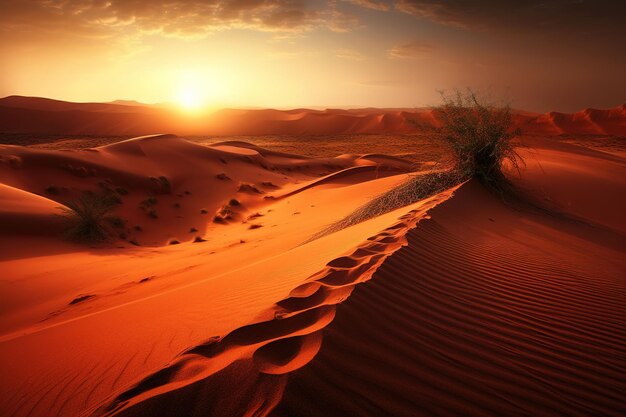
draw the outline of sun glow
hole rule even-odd
[[[202,71],[195,69],[182,70],[177,73],[173,91],[173,100],[180,109],[191,114],[196,114],[204,112],[211,105],[216,104],[208,101],[216,99],[215,95],[217,91],[215,77],[207,71]]]
[[[180,88],[177,94],[176,99],[178,105],[182,108],[189,111],[194,111],[198,110],[205,104],[202,95],[200,91],[190,86],[186,86]]]
[[[231,87],[234,84],[232,75],[218,68],[189,68],[185,69],[179,69],[169,74],[167,77],[170,81],[170,102],[174,104],[181,112],[191,116],[201,116],[226,105],[238,93]]]

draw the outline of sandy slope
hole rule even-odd
[[[472,181],[452,194],[452,190],[412,208],[398,223],[376,235],[348,255],[332,261],[272,308],[267,321],[242,327],[223,337],[192,348],[166,367],[116,397],[95,415],[221,415],[324,416],[538,415],[623,415],[624,409],[622,393],[626,390],[626,328],[624,234],[609,227],[598,227],[569,219],[566,206],[560,215],[508,206]],[[559,150],[572,158],[563,160],[563,168],[567,173],[596,154],[567,148]],[[582,176],[610,175],[619,172],[609,163],[575,171]],[[547,173],[539,182],[534,166],[524,171],[526,184],[539,185],[555,173]],[[549,164],[555,154],[536,148],[535,163]]]
[[[230,207],[232,220],[244,220],[243,213],[250,211],[287,182],[294,183],[304,182],[327,175],[326,183],[335,182],[342,176],[347,178],[346,184],[408,171],[411,164],[388,157],[383,158],[354,155],[312,160],[302,157],[263,150],[253,145],[225,142],[209,147],[198,145],[170,135],[158,135],[133,139],[97,148],[82,150],[42,150],[0,144],[0,177],[3,183],[61,203],[75,199],[85,190],[113,190],[123,202],[116,211],[127,222],[118,230],[125,240],[137,242],[142,245],[162,245],[172,240],[187,241],[203,234],[211,227],[214,216],[234,198],[240,205]],[[54,207],[50,204],[50,212],[54,213]],[[348,170],[340,174],[336,171]],[[198,230],[190,234],[192,228]]]
[[[310,365],[290,375],[274,416],[433,416],[486,416],[623,415],[626,365],[626,290],[623,236],[541,215],[524,214],[508,208],[476,184],[467,184],[449,201],[430,211],[431,219],[422,221],[407,235],[408,246],[395,253],[375,273],[370,284],[357,288],[349,300],[337,309],[336,317],[325,333],[322,348]]]
[[[476,183],[465,184],[452,198],[429,211],[430,218],[421,221],[407,235],[408,245],[395,253],[378,269],[368,284],[356,289],[349,301],[341,305],[332,324],[328,326],[320,352],[308,366],[291,374],[272,416],[360,415],[429,416],[433,415],[554,416],[620,416],[626,411],[622,395],[626,390],[626,275],[624,219],[613,214],[624,209],[624,160],[582,148],[538,141],[532,151],[525,150],[528,164],[521,177],[524,186],[548,198],[558,209],[558,215],[523,210],[505,205]]]
[[[12,227],[0,236],[2,254],[0,363],[2,368],[0,410],[2,415],[77,415],[95,407],[114,393],[168,362],[181,351],[241,326],[264,319],[258,316],[308,276],[396,219],[392,214],[328,239],[300,245],[305,239],[379,193],[403,181],[408,164],[395,158],[349,156],[325,159],[312,159],[268,151],[240,143],[221,143],[209,148],[169,136],[141,138],[86,151],[43,151],[11,146],[0,149],[3,186],[1,219]],[[37,228],[33,216],[43,217],[42,224],[57,226],[57,207],[83,190],[98,189],[103,181],[110,189],[125,188],[117,213],[128,221],[126,240],[137,239],[139,247],[119,239],[113,247],[94,248],[63,242],[51,228],[40,230],[38,238],[29,233]],[[230,219],[215,224],[212,216],[234,197],[239,201]],[[136,202],[156,196],[158,216],[152,219]],[[161,247],[144,245],[166,244],[174,236],[183,243]],[[59,193],[45,191],[50,183],[55,183]],[[165,190],[160,177],[167,177],[170,190]],[[195,235],[207,241],[191,243]],[[141,231],[134,231],[134,224],[142,225]],[[222,173],[230,179],[217,178]]]
[[[473,182],[320,239],[303,244],[305,239],[406,178],[407,164],[396,158],[375,155],[314,159],[264,150],[245,143],[225,142],[206,148],[172,136],[142,138],[85,151],[45,151],[7,146],[0,148],[1,198],[9,202],[0,213],[16,226],[26,226],[30,215],[52,219],[56,201],[109,179],[107,187],[125,187],[118,213],[147,233],[138,247],[120,240],[119,247],[87,248],[67,243],[47,233],[35,238],[19,232],[20,227],[0,236],[4,256],[0,324],[0,414],[13,416],[146,415],[284,416],[311,415],[621,415],[626,357],[626,296],[623,211],[624,160],[618,156],[538,139],[527,153],[529,162],[518,182],[550,205],[558,214],[507,206]],[[224,224],[211,219],[233,197],[242,203]],[[158,198],[159,215],[153,219],[136,203],[150,196]],[[50,181],[57,183],[60,194],[45,194]],[[160,246],[176,236],[183,244]],[[191,225],[200,230],[181,239]],[[207,241],[191,243],[192,236],[201,236]]]

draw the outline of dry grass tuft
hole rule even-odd
[[[68,221],[68,227],[65,233],[68,239],[81,242],[90,243],[97,243],[109,240],[111,235],[108,225],[114,225],[120,221],[119,218],[111,214],[115,207],[120,203],[116,196],[109,193],[85,193],[77,199],[73,201],[66,202],[64,207],[60,207],[63,213],[61,215]]]

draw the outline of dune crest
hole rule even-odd
[[[187,415],[266,415],[276,405],[265,398],[280,399],[285,380],[282,376],[303,367],[315,357],[322,344],[322,330],[332,322],[336,313],[336,305],[346,301],[356,286],[367,281],[387,258],[406,244],[404,235],[426,216],[427,211],[453,196],[454,188],[415,205],[395,224],[369,239],[347,255],[328,262],[326,268],[314,274],[290,292],[289,297],[279,301],[260,316],[259,321],[237,329],[222,338],[214,338],[187,350],[170,364],[115,397],[112,401],[95,412],[93,416],[125,416],[174,413],[182,407],[193,407]],[[229,397],[239,399],[227,408],[212,396],[206,397],[198,394],[213,390],[228,391]],[[191,405],[186,402],[190,395],[198,399]],[[246,381],[254,381],[252,390]],[[249,397],[251,391],[257,394]]]
[[[134,138],[95,148],[69,151],[37,149],[0,144],[0,173],[3,183],[62,204],[77,199],[83,191],[113,193],[121,202],[114,212],[126,221],[117,231],[126,241],[155,246],[164,245],[173,240],[188,241],[195,237],[188,232],[193,226],[200,235],[209,229],[214,218],[218,222],[227,217],[234,219],[264,205],[265,200],[281,194],[280,189],[287,186],[293,195],[294,182],[308,181],[315,177],[305,188],[298,184],[300,190],[334,182],[347,184],[368,179],[404,173],[411,170],[411,164],[401,159],[379,157],[374,160],[367,156],[357,155],[315,159],[266,150],[244,142],[222,142],[209,146],[195,144],[175,135],[158,134]],[[15,229],[27,226],[16,217]]]
[[[224,109],[202,116],[194,117],[160,106],[139,106],[109,103],[72,103],[33,97],[10,96],[0,99],[0,131],[8,133],[35,133],[74,135],[143,135],[161,132],[173,132],[179,135],[253,136],[264,135],[413,134],[420,133],[439,124],[436,112],[428,108],[392,109],[365,108],[361,109],[328,109],[324,110],[302,109],[285,110],[269,109]],[[626,108],[622,105],[612,109],[587,109],[571,114],[552,112],[541,115],[519,110],[513,112],[516,123],[524,133],[538,135],[583,134],[625,136],[626,132]]]
[[[626,283],[624,279],[623,236],[540,214],[525,214],[507,207],[475,183],[468,183],[455,192],[455,197],[435,207],[406,237],[408,244],[391,255],[373,275],[371,281],[354,292],[325,331],[323,344],[317,356],[306,366],[290,375],[278,406],[267,415],[293,417],[318,415],[399,416],[482,416],[623,415],[623,393],[626,389],[624,351],[626,336]]]

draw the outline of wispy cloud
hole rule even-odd
[[[420,41],[413,41],[411,42],[394,46],[388,50],[388,55],[390,58],[399,59],[417,58],[426,56],[433,50],[433,46],[431,44]]]
[[[387,1],[379,0],[345,0],[358,6],[374,10],[383,11],[387,11],[391,9],[390,5]]]
[[[358,24],[358,18],[348,11],[340,9],[335,2],[296,0],[136,0],[132,1],[60,0],[32,0],[28,1],[0,1],[0,31],[70,32],[77,35],[103,37],[136,34],[161,34],[165,36],[187,38],[202,37],[216,31],[238,28],[279,33],[301,33],[322,27],[337,31],[348,31]]]
[[[335,56],[342,59],[357,61],[362,61],[366,59],[366,56],[359,52],[355,50],[351,49],[339,49],[335,51]]]

